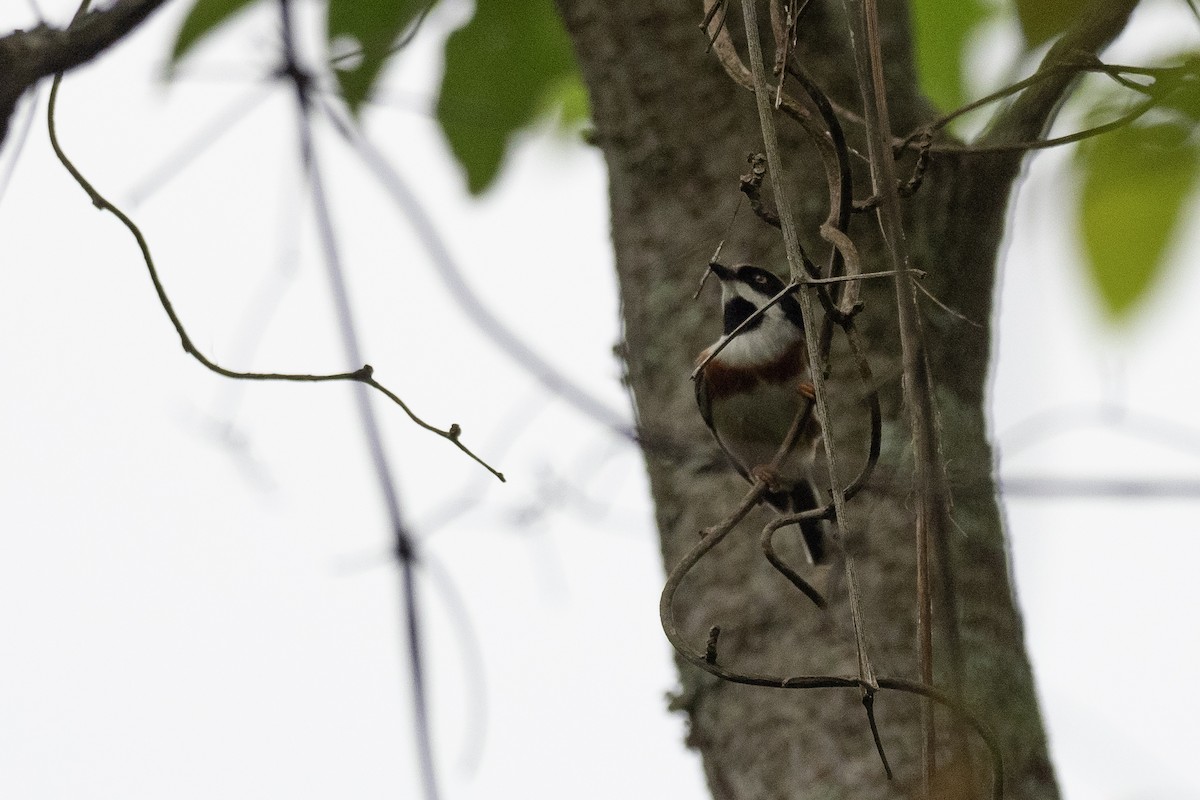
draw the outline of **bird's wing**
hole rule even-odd
[[[695,392],[697,403],[702,417],[730,463],[747,482],[753,483],[754,479],[749,473],[747,469],[733,453],[722,439],[713,421],[711,399],[707,382],[705,369],[700,371],[695,380]],[[785,513],[790,510],[789,505],[789,495],[785,492],[769,492],[764,492],[763,499],[778,510]],[[700,356],[702,360],[707,351]]]
[[[695,380],[695,393],[698,406],[702,417],[729,461],[743,478],[749,482],[754,482],[747,470],[733,454],[722,439],[713,422],[711,402],[707,384],[705,370],[701,370]]]

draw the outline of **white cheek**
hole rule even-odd
[[[757,308],[763,303],[762,297],[756,293],[747,286],[739,282],[730,284],[726,283],[722,285],[722,301],[723,303],[735,297],[739,297],[750,302]]]

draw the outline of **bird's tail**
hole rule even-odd
[[[826,553],[824,533],[824,521],[819,519],[813,519],[800,522],[801,531],[809,556],[810,562],[815,565],[823,563],[826,559]],[[815,486],[810,481],[802,481],[790,492],[791,508],[794,513],[812,510],[822,506]]]

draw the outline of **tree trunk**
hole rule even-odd
[[[748,487],[727,464],[696,410],[690,374],[696,354],[721,333],[720,312],[713,293],[690,300],[712,251],[725,234],[724,263],[751,262],[786,273],[779,234],[743,208],[730,228],[747,154],[763,150],[752,95],[735,85],[705,48],[699,0],[559,0],[592,98],[596,138],[609,167],[612,223],[622,303],[627,367],[641,429],[651,442],[688,443],[684,449],[648,446],[645,454],[667,569],[674,567],[697,540],[697,532],[729,514]],[[923,284],[943,302],[984,327],[974,327],[927,303],[923,312],[949,484],[953,492],[952,533],[936,550],[935,623],[936,685],[957,696],[994,731],[1003,751],[1008,798],[1056,798],[1057,792],[1011,584],[984,411],[996,259],[1008,198],[1022,155],[935,155],[920,192],[904,203],[912,266],[929,273]],[[729,684],[681,662],[681,688],[674,704],[690,716],[689,745],[700,750],[714,798],[895,798],[921,795],[919,699],[897,693],[880,693],[875,707],[896,780],[886,781],[856,689],[783,690]],[[829,609],[819,612],[767,564],[756,542],[766,514],[749,517],[693,571],[678,593],[676,612],[682,629],[701,651],[710,626],[721,625],[719,656],[722,665],[775,675],[857,674],[849,605],[840,565],[831,572]],[[864,283],[865,311],[857,317],[883,400],[883,455],[871,484],[849,504],[847,551],[861,583],[870,657],[878,674],[916,680],[915,524],[911,494],[912,448],[901,397],[901,368],[894,290],[887,280]],[[836,2],[814,2],[802,25],[799,60],[828,93],[845,108],[861,109],[843,6]],[[916,87],[905,3],[881,0],[889,102],[896,132],[905,133],[933,115]],[[844,342],[834,341],[830,429],[850,479],[864,459],[870,435],[861,386]],[[827,213],[827,190],[818,155],[794,126],[778,118],[803,243],[814,256],[826,251],[815,231]],[[936,797],[986,797],[988,764],[973,734],[939,712],[940,758]],[[874,216],[857,214],[851,228],[866,271],[886,269]],[[1048,95],[996,139],[1040,136],[1059,100]],[[869,195],[865,163],[855,161],[857,197]],[[866,153],[861,126],[846,122],[852,147]],[[738,40],[740,12],[733,3],[728,22]],[[1093,50],[1103,46],[1112,32],[1093,32]]]

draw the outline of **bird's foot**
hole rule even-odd
[[[755,479],[763,482],[771,492],[778,492],[782,490],[782,482],[778,471],[766,464],[753,467],[749,470],[749,474]]]
[[[811,400],[815,400],[815,389],[812,383],[805,381],[801,381],[798,385],[798,392],[801,396]]]

